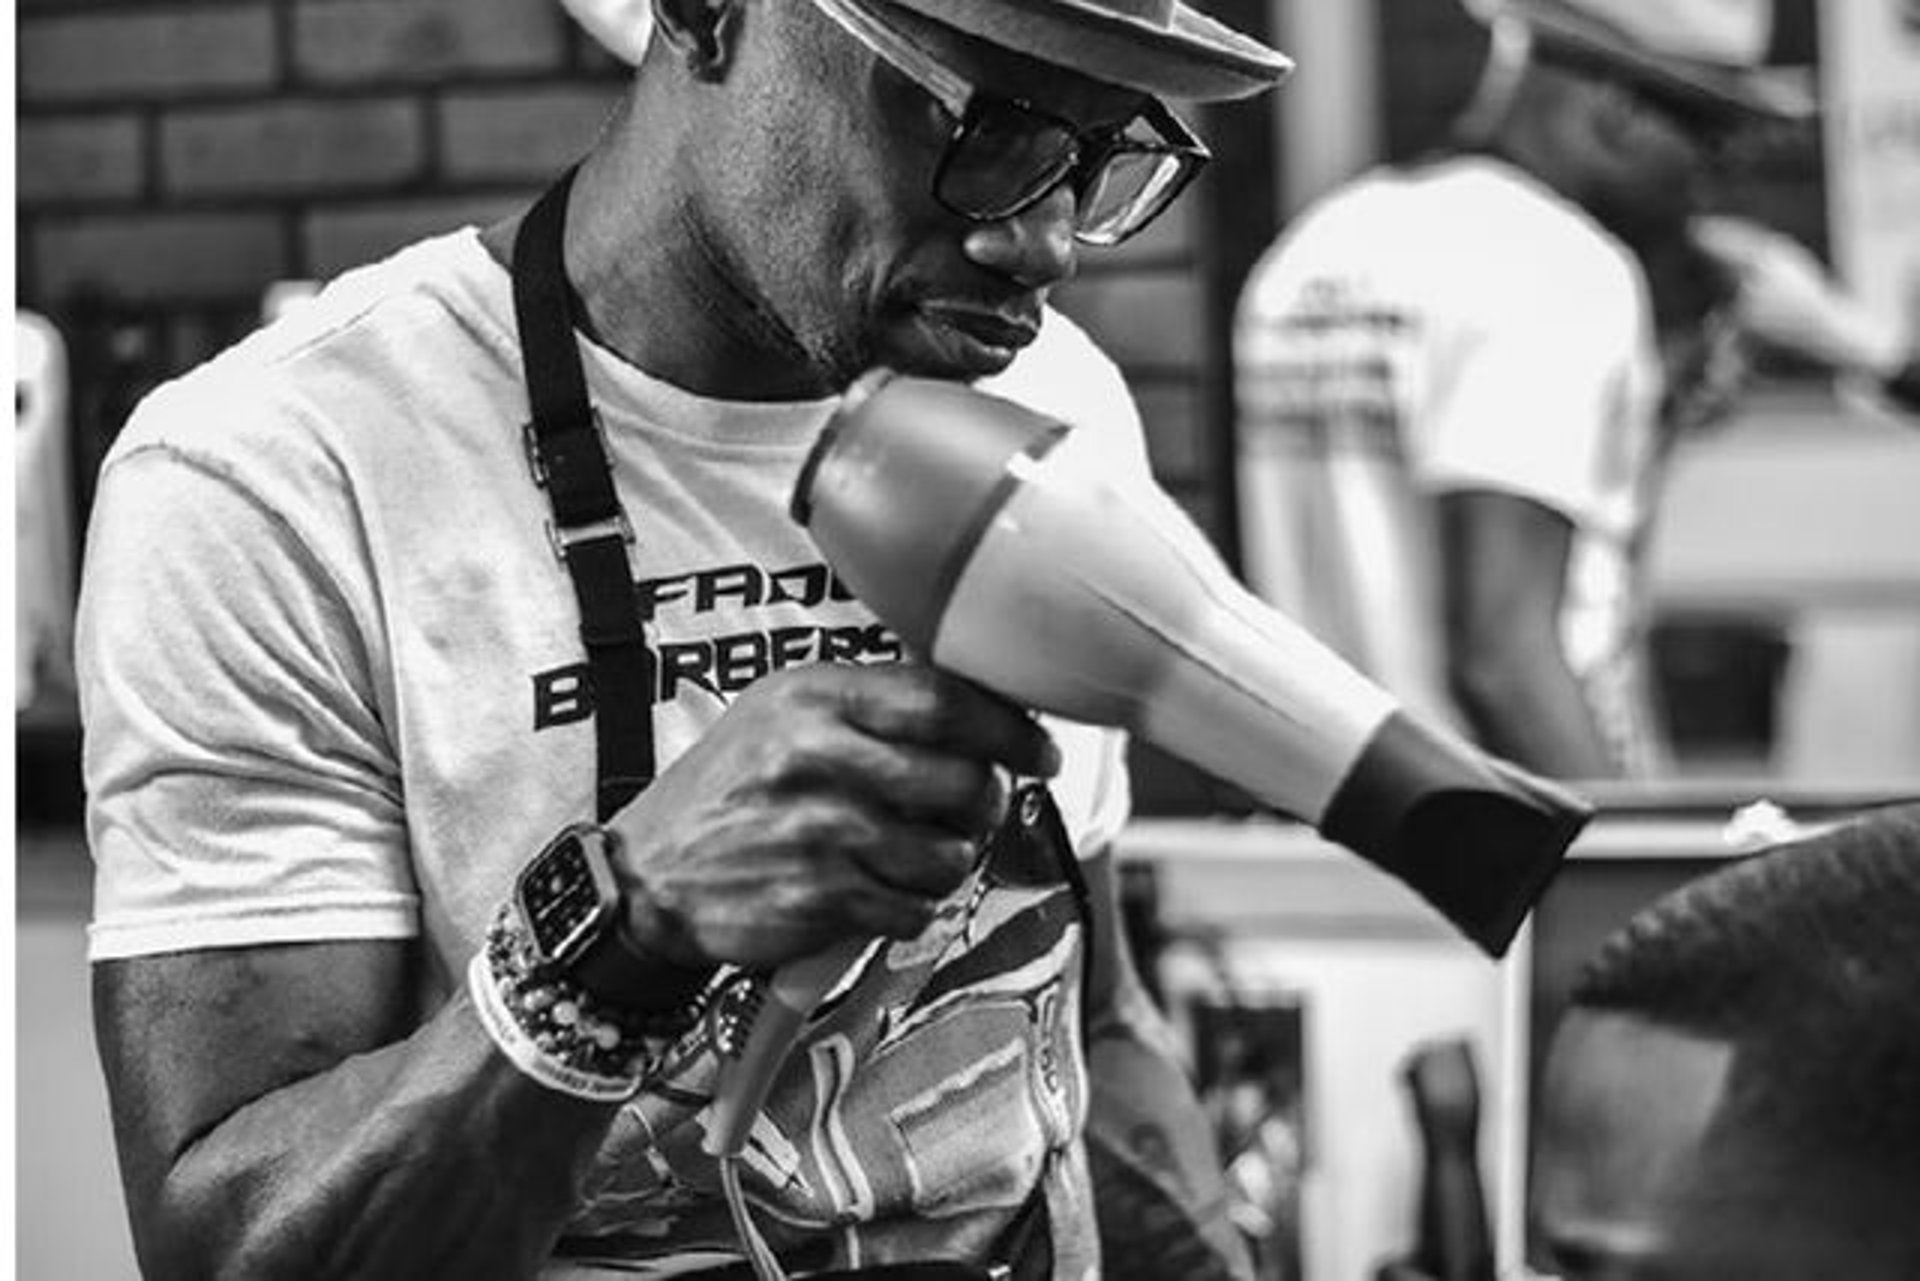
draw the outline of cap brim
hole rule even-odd
[[[1604,24],[1550,5],[1523,2],[1508,9],[1532,29],[1543,51],[1558,50],[1616,70],[1706,111],[1733,118],[1782,121],[1803,120],[1818,110],[1810,75],[1802,69],[1781,67],[1745,68],[1653,53]]]
[[[1277,85],[1293,68],[1292,62],[1283,54],[1183,4],[1177,5],[1170,26],[1164,27],[1081,0],[887,0],[892,3],[984,41],[1092,78],[1156,96],[1193,101],[1221,101],[1247,97]]]

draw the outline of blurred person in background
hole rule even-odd
[[[1724,214],[1696,218],[1691,227],[1693,245],[1718,265],[1732,285],[1732,315],[1743,339],[1812,363],[1858,385],[1890,409],[1907,416],[1920,415],[1920,351],[1914,344],[1919,335],[1902,335],[1897,326],[1872,313],[1842,289],[1813,254],[1798,241],[1764,224]]]
[[[1664,758],[1646,667],[1644,558],[1665,460],[1678,438],[1723,414],[1742,384],[1742,327],[1913,396],[1913,368],[1896,342],[1863,329],[1803,250],[1752,223],[1701,222],[1726,145],[1754,124],[1804,119],[1813,105],[1802,84],[1760,67],[1772,21],[1765,0],[1495,0],[1476,6],[1492,37],[1482,81],[1443,154],[1364,174],[1308,209],[1266,253],[1246,284],[1236,325],[1243,546],[1251,583],[1416,707],[1459,724],[1490,750],[1550,775],[1585,778],[1658,774]]]
[[[1047,302],[1085,246],[1115,244],[1161,214],[1206,158],[1164,100],[1247,97],[1284,75],[1284,57],[1182,5],[1092,0],[658,0],[604,26],[638,65],[629,92],[583,162],[519,219],[430,239],[334,282],[298,311],[146,399],[116,442],[99,483],[78,627],[90,847],[98,868],[90,942],[97,1028],[138,1254],[152,1277],[602,1277],[742,1271],[752,1219],[789,1267],[988,1277],[1148,1276],[1245,1276],[1203,1117],[1121,943],[1110,844],[1129,808],[1118,734],[1034,719],[984,690],[921,665],[836,581],[787,508],[796,474],[845,387],[873,365],[971,382],[1099,434],[1116,469],[1147,466],[1138,414],[1114,364]],[[707,1145],[730,979],[866,939],[880,941],[803,1031],[732,1167]]]
[[[1920,1274],[1920,1217],[1913,1212],[1920,1181],[1920,804],[1879,810],[1812,836],[1784,843],[1681,887],[1639,913],[1601,947],[1579,977],[1551,1042],[1537,1113],[1529,1214],[1537,1268],[1564,1281],[1643,1276],[1693,1281],[1736,1277],[1746,1281],[1909,1281]]]

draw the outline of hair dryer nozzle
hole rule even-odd
[[[1398,710],[1381,723],[1330,802],[1320,825],[1323,833],[1409,885],[1491,956],[1503,956],[1525,917],[1558,870],[1568,848],[1591,816],[1591,807],[1560,787],[1451,738]]]

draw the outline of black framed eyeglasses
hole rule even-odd
[[[934,98],[955,122],[933,176],[933,196],[944,208],[973,222],[995,222],[1020,215],[1066,183],[1075,195],[1074,237],[1083,243],[1105,247],[1123,242],[1162,214],[1212,157],[1207,147],[1168,109],[1155,99],[1127,123],[1086,129],[1028,102],[984,92],[854,0],[814,0],[815,6],[868,49]]]

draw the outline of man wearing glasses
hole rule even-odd
[[[101,476],[79,638],[97,901],[91,934],[96,1012],[137,1246],[149,1275],[402,1277],[722,1275],[913,1266],[928,1275],[1091,1277],[1105,1275],[1230,1276],[1241,1266],[1197,1115],[1118,939],[1108,844],[1128,811],[1121,741],[1092,728],[1046,723],[919,663],[832,576],[785,509],[796,472],[843,388],[874,365],[974,381],[1108,438],[1115,468],[1145,467],[1137,414],[1114,366],[1046,303],[1083,248],[1118,244],[1166,209],[1207,157],[1163,100],[1244,97],[1280,79],[1285,58],[1177,3],[1099,0],[657,0],[630,94],[587,157],[520,220],[429,240],[335,282],[312,306],[154,394],[134,416]],[[716,1060],[735,1044],[753,994],[736,980],[857,940],[875,940],[807,1022],[724,1177],[714,1161]]]

